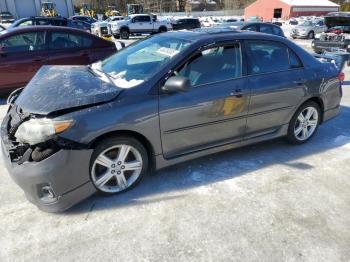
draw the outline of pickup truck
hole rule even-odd
[[[141,34],[145,33],[149,34],[165,32],[172,29],[171,23],[167,21],[158,21],[156,16],[152,15],[142,14],[135,14],[127,17],[123,20],[109,23],[109,29],[114,37],[117,38],[128,39],[131,34]]]

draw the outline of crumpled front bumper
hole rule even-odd
[[[93,150],[88,149],[82,150],[66,150],[62,149],[49,157],[39,162],[24,162],[22,165],[11,161],[7,148],[2,139],[1,144],[4,161],[7,169],[12,178],[23,190],[28,200],[34,204],[40,209],[47,212],[60,212],[69,208],[90,196],[97,191],[91,182],[89,176],[89,164],[91,155]]]

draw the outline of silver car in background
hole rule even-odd
[[[315,35],[319,33],[325,32],[327,30],[327,26],[325,24],[323,20],[320,20],[315,22],[313,21],[305,21],[300,24],[292,29],[290,36],[294,39],[299,38],[314,39]]]

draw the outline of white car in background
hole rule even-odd
[[[163,21],[158,20],[156,15],[139,14],[135,14],[127,17],[126,16],[124,20],[118,21],[115,23],[111,24],[110,30],[112,35],[116,38],[128,39],[130,35],[135,34],[147,34],[160,33],[165,32],[172,29],[172,26],[169,20],[161,20]]]
[[[99,21],[95,23],[91,24],[91,33],[101,37],[112,33],[110,32],[109,31],[109,23],[122,20],[126,17],[120,16],[111,16],[113,17],[108,17],[107,19],[103,21]]]

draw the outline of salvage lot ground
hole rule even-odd
[[[127,193],[111,197],[92,197],[64,214],[49,214],[41,212],[25,200],[22,192],[13,182],[0,162],[0,261],[72,261],[76,260],[151,261],[350,261],[350,164],[350,82],[345,82],[341,116],[320,127],[318,133],[311,142],[302,146],[291,146],[281,139],[215,155],[168,168],[144,179],[138,187]],[[1,105],[0,110],[1,117],[5,115],[6,105]],[[298,40],[303,47],[309,45],[310,41]],[[350,77],[350,69],[344,72]]]

